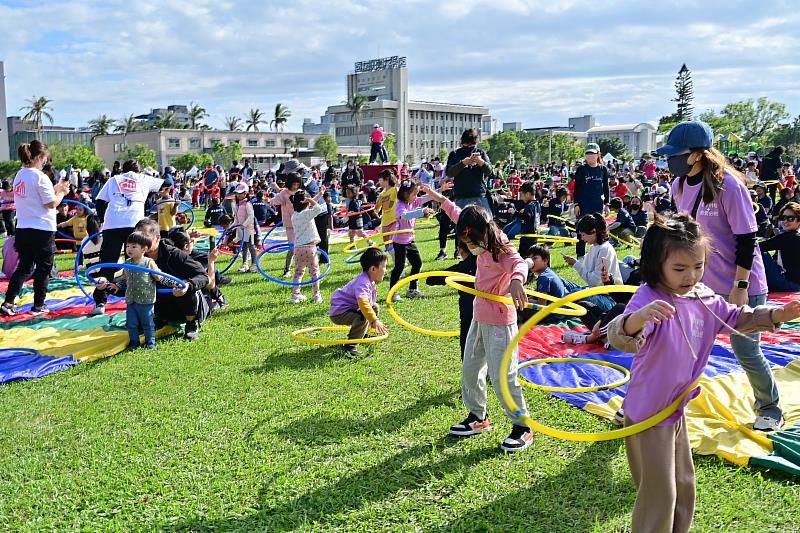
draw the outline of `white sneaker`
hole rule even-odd
[[[625,419],[624,416],[624,412],[623,408],[620,408],[615,414],[612,420],[612,424],[616,426],[624,426]]]
[[[250,265],[249,270],[251,272],[258,272],[258,269],[256,265],[254,264],[252,265]]]
[[[249,267],[248,266],[246,263],[244,263],[238,268],[238,272],[247,272]]]
[[[402,302],[403,300],[399,293],[395,292],[392,297],[392,301],[393,303]]]
[[[291,278],[292,277],[292,273],[289,271],[285,271],[282,276],[282,278],[287,279]]]
[[[562,341],[566,343],[575,344],[585,344],[588,337],[588,333],[571,330],[567,330],[562,333]]]
[[[105,305],[97,305],[97,304],[89,311],[88,316],[97,316],[105,314]]]
[[[323,298],[321,294],[317,294],[313,296],[311,301],[314,303],[319,303],[323,302]]]
[[[783,422],[783,416],[778,419],[768,416],[758,415],[753,425],[753,429],[759,431],[775,431],[779,430]]]
[[[291,298],[291,303],[301,303],[306,301],[307,299],[304,295],[300,294],[298,295],[293,295]]]

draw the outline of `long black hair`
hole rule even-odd
[[[497,263],[499,254],[504,253],[513,253],[514,249],[503,239],[502,232],[493,220],[490,220],[484,209],[476,205],[469,205],[461,211],[457,222],[456,229],[457,237],[461,240],[466,240],[470,242],[483,247],[492,254],[493,260]]]

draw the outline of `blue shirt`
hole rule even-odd
[[[536,291],[541,293],[546,294],[560,298],[564,297],[568,293],[561,278],[549,267],[538,274],[536,285]]]

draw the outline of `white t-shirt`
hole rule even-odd
[[[14,200],[17,213],[17,228],[36,229],[46,231],[56,231],[56,208],[44,208],[44,204],[55,202],[57,197],[49,177],[37,169],[23,166],[16,175],[13,184]]]
[[[135,226],[139,221],[145,217],[144,204],[149,193],[158,191],[163,183],[162,179],[132,172],[128,172],[111,177],[98,194],[97,200],[105,200],[108,204],[102,229],[130,228]]]

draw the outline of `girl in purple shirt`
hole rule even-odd
[[[397,200],[395,207],[397,230],[414,230],[417,217],[432,215],[432,210],[426,207],[422,208],[422,204],[431,200],[426,196],[418,198],[419,185],[410,179],[406,178],[401,181],[397,193]],[[405,267],[405,261],[407,257],[411,265],[410,276],[420,272],[422,265],[421,256],[414,242],[414,233],[399,233],[391,236],[394,253],[394,266],[391,273],[390,285],[394,286],[399,280]],[[412,281],[406,294],[407,298],[420,298],[425,296],[417,288],[417,281]],[[399,294],[395,293],[393,298],[395,302],[401,300]]]
[[[659,216],[646,233],[642,246],[641,275],[644,282],[627,305],[624,313],[609,324],[608,337],[611,344],[621,350],[634,354],[628,387],[623,406],[626,425],[642,421],[663,410],[702,375],[718,333],[728,329],[734,337],[755,331],[773,331],[781,323],[800,315],[800,301],[791,302],[781,308],[737,306],[728,302],[700,281],[703,277],[711,242],[697,222],[687,212],[664,219]],[[674,413],[658,425],[626,438],[626,451],[637,494],[633,512],[632,531],[688,531],[692,520],[695,498],[695,480],[687,429],[683,414],[685,404],[700,393],[696,387],[684,399]]]

